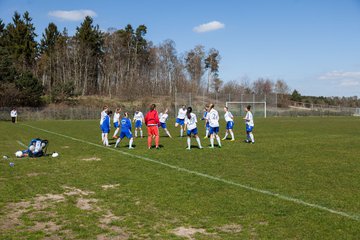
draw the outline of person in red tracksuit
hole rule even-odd
[[[158,113],[156,110],[156,105],[154,104],[153,103],[150,107],[150,111],[146,114],[145,119],[145,123],[147,127],[148,133],[148,148],[151,149],[152,139],[153,138],[155,138],[156,149],[159,149],[159,135],[158,126],[160,122],[159,120]]]

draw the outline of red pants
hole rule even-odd
[[[158,126],[149,126],[147,127],[148,133],[148,146],[150,149],[152,142],[152,138],[155,137],[155,141],[156,147],[159,147],[159,135]]]

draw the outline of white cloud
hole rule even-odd
[[[334,71],[326,73],[319,77],[320,80],[329,80],[339,86],[344,87],[349,87],[360,86],[360,72],[353,72],[337,71]]]
[[[199,33],[207,32],[212,31],[213,31],[224,28],[225,26],[226,25],[222,23],[217,21],[213,21],[211,22],[207,22],[209,23],[202,24],[193,28],[193,31]]]
[[[50,11],[48,14],[49,16],[57,18],[64,21],[79,21],[83,20],[86,16],[94,17],[97,16],[96,12],[95,12],[92,10],[71,10],[69,11],[58,10],[54,11]]]

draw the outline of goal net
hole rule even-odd
[[[234,115],[241,116],[245,116],[246,112],[245,113],[245,109],[249,104],[251,107],[251,111],[255,117],[262,117],[266,118],[267,116],[266,106],[266,102],[253,102],[249,101],[251,102],[226,102],[226,105],[233,114]]]
[[[355,108],[355,111],[354,116],[360,116],[360,108]]]

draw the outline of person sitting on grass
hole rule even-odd
[[[46,155],[46,152],[48,144],[48,140],[43,140],[39,138],[35,138],[31,140],[27,149],[22,151],[18,151],[16,154],[17,157],[27,157],[27,156],[36,158],[39,157]]]

